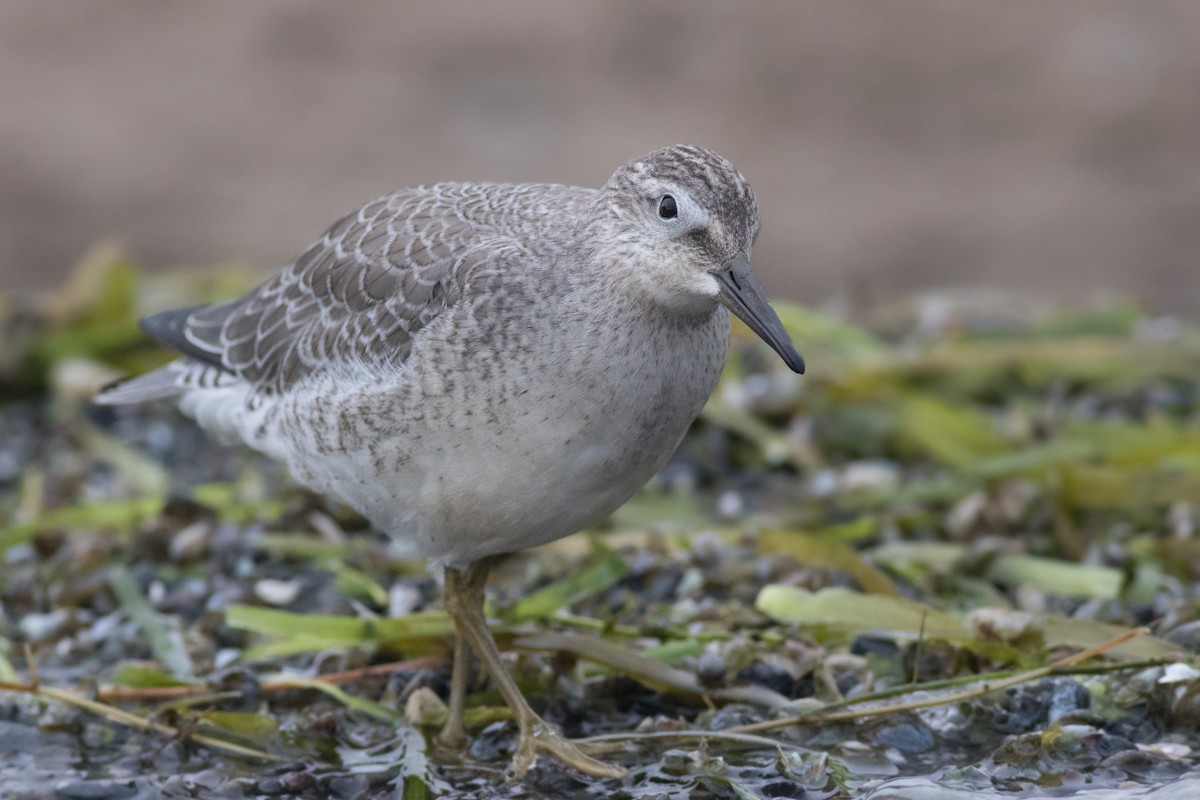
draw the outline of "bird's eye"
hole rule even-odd
[[[662,197],[659,202],[658,212],[661,218],[666,219],[671,219],[676,217],[678,213],[678,209],[676,201],[672,195],[667,194]]]

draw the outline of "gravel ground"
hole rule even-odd
[[[0,351],[0,362],[29,365],[3,384],[0,423],[0,798],[480,797],[963,798],[1046,796],[1181,798],[1195,792],[1200,712],[1200,545],[1200,334],[1189,323],[1118,307],[1044,318],[946,298],[936,307],[870,316],[861,327],[785,305],[781,314],[815,368],[803,379],[772,369],[773,361],[741,333],[721,389],[668,468],[598,536],[576,536],[505,561],[491,582],[491,613],[500,643],[534,706],[572,735],[621,742],[612,757],[631,768],[625,782],[587,782],[544,760],[523,782],[504,782],[515,731],[497,694],[480,680],[469,695],[470,752],[440,754],[428,738],[445,714],[450,629],[430,574],[391,555],[387,540],[350,513],[292,485],[276,466],[240,449],[218,446],[169,408],[94,409],[83,400],[113,369],[160,358],[139,339],[116,334],[132,321],[125,267],[111,267],[94,307],[44,318],[21,314],[24,352]]]

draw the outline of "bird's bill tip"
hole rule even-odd
[[[767,300],[765,292],[751,269],[748,257],[743,253],[729,262],[715,275],[720,285],[718,301],[745,323],[749,328],[773,349],[794,372],[801,374],[805,373],[805,363],[778,316]]]

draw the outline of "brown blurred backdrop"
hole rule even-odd
[[[617,164],[654,147],[682,140],[713,147],[733,159],[756,187],[766,224],[754,259],[771,290],[806,302],[869,301],[928,287],[988,285],[1074,301],[1102,292],[1129,293],[1160,309],[1200,309],[1200,9],[1194,0],[1060,0],[1056,2],[672,2],[331,2],[319,0],[210,0],[188,3],[130,0],[90,3],[6,0],[0,11],[0,289],[45,286],[58,282],[91,243],[113,237],[154,266],[199,265],[242,258],[267,270],[285,263],[345,210],[392,188],[442,179],[545,180],[599,185]]]

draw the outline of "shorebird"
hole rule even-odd
[[[751,270],[750,251],[759,229],[758,207],[747,181],[725,158],[703,148],[678,144],[621,165],[600,190],[553,184],[443,183],[398,191],[368,203],[338,221],[294,262],[243,297],[211,305],[164,311],[140,321],[147,334],[183,355],[163,368],[110,387],[96,398],[102,404],[124,404],[169,399],[224,441],[242,442],[283,462],[298,481],[356,509],[406,551],[443,571],[444,601],[457,630],[447,723],[438,740],[462,747],[467,647],[477,654],[515,716],[519,734],[511,774],[523,776],[541,751],[586,774],[609,778],[623,775],[621,767],[598,760],[535,713],[506,669],[483,614],[485,580],[494,557],[548,542],[597,524],[640,489],[666,462],[716,386],[728,346],[732,311],[799,373],[805,365]]]

